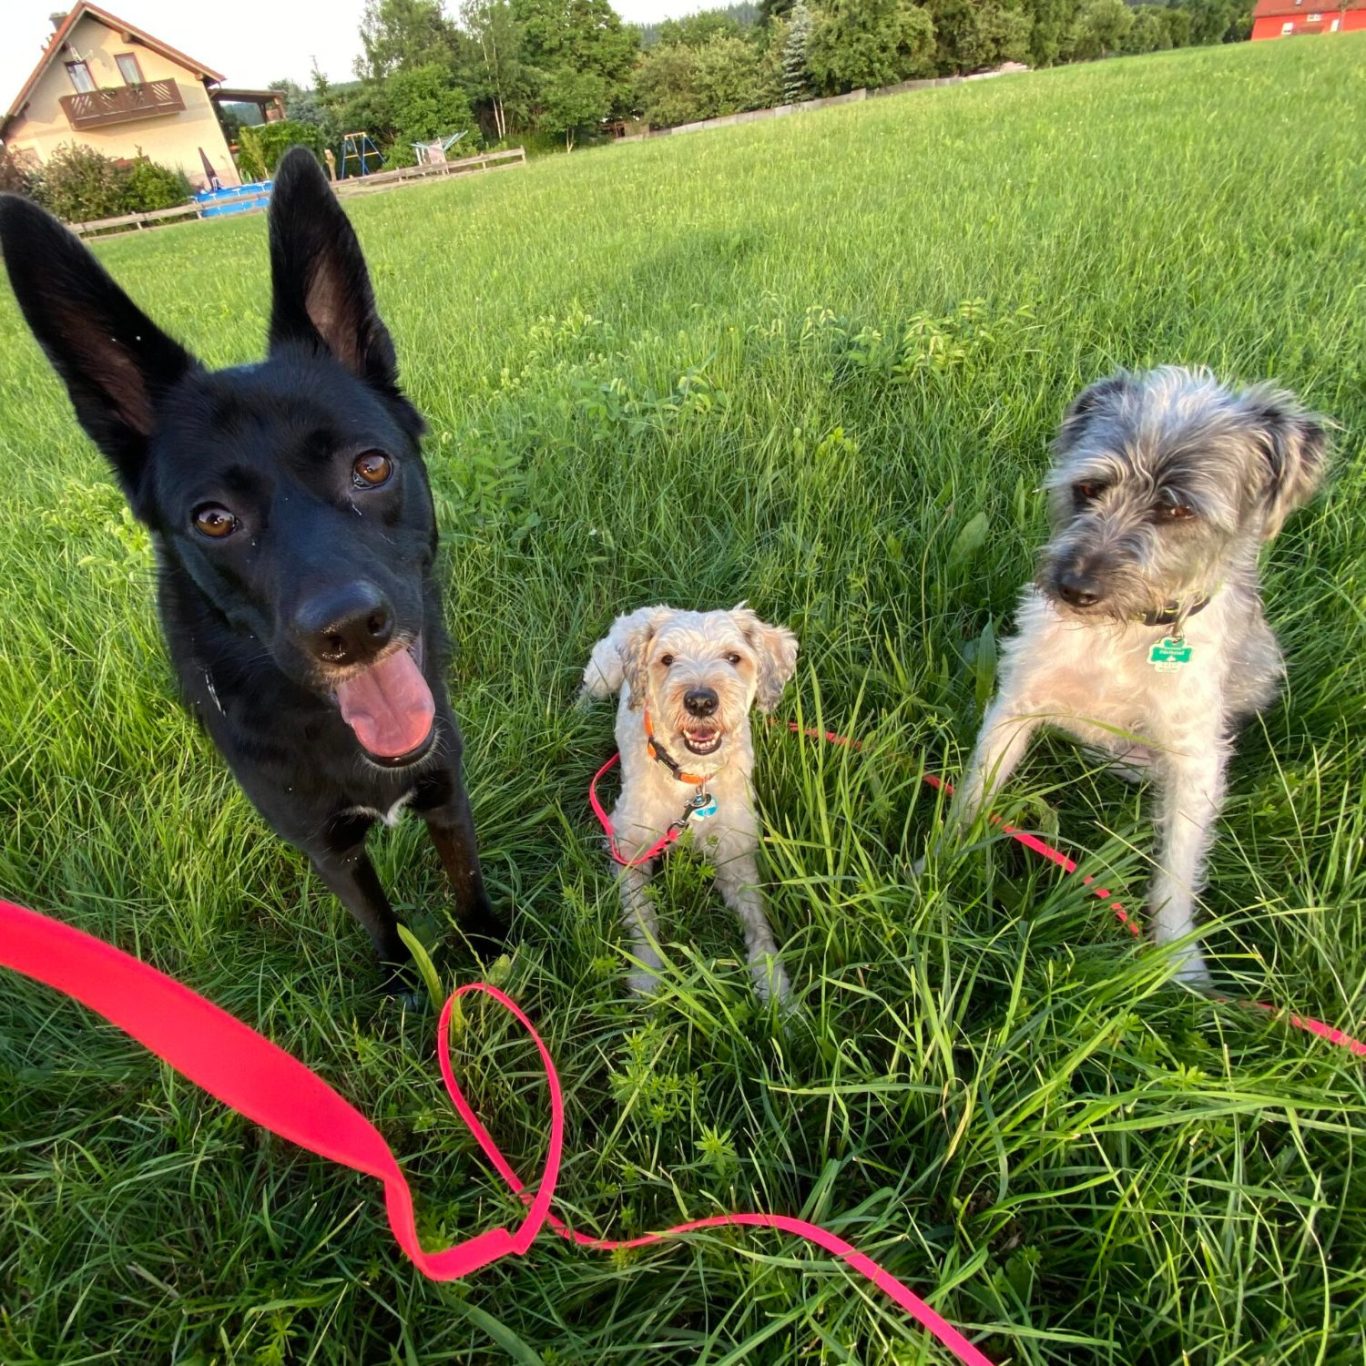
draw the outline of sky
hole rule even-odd
[[[99,6],[224,74],[229,87],[263,88],[272,80],[286,77],[307,85],[314,59],[332,81],[353,79],[353,63],[360,51],[358,31],[365,0],[234,0],[229,4],[207,0],[107,0]],[[65,8],[61,0],[0,0],[4,13],[4,42],[0,46],[0,111],[7,110],[38,59],[52,29],[48,15]],[[626,21],[641,23],[682,15],[724,0],[613,0],[614,8]],[[453,0],[446,0],[448,13],[456,7]]]

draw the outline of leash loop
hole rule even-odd
[[[618,865],[628,868],[636,868],[647,864],[677,842],[687,827],[694,812],[701,812],[711,799],[700,787],[698,793],[688,801],[680,818],[669,825],[661,838],[642,853],[631,859],[621,852],[609,817],[597,794],[597,782],[619,762],[620,754],[613,754],[591,778],[588,792],[590,805],[604,832],[604,844],[609,855]]]
[[[411,1191],[392,1151],[374,1125],[302,1062],[189,988],[112,945],[25,907],[0,899],[0,964],[56,989],[92,1009],[228,1107],[298,1146],[384,1183],[386,1212],[396,1241],[422,1274],[435,1281],[456,1280],[506,1257],[524,1255],[545,1225],[576,1246],[613,1250],[649,1246],[691,1231],[735,1225],[773,1228],[801,1238],[835,1255],[868,1279],[938,1339],[964,1366],[991,1366],[989,1359],[886,1269],[828,1230],[790,1216],[743,1212],[715,1215],[631,1239],[600,1239],[575,1232],[550,1212],[563,1154],[564,1104],[560,1080],[547,1046],[523,1010],[500,989],[480,981],[459,986],[445,1002],[438,1022],[437,1049],[441,1074],[455,1109],[500,1177],[528,1208],[519,1227],[488,1229],[441,1251],[426,1252],[418,1239]],[[550,1133],[537,1191],[529,1190],[498,1147],[459,1086],[450,1055],[450,1024],[455,1001],[472,993],[487,995],[516,1018],[540,1055],[550,1101]]]

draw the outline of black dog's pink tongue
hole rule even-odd
[[[407,650],[399,650],[337,687],[336,693],[342,716],[367,751],[380,758],[397,758],[420,747],[430,734],[435,712],[433,696],[415,661]]]

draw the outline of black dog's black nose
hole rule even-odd
[[[320,662],[336,667],[368,662],[387,645],[393,636],[393,614],[387,601],[374,585],[360,581],[317,595],[304,604],[295,620],[302,646]]]
[[[698,688],[687,691],[683,700],[685,709],[691,714],[698,717],[707,717],[712,715],[718,707],[719,699],[715,691],[709,688]]]
[[[1073,606],[1081,608],[1089,607],[1100,601],[1103,594],[1099,579],[1078,566],[1072,566],[1062,570],[1057,577],[1057,591],[1064,601]]]

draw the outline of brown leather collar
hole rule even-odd
[[[1187,609],[1178,604],[1169,604],[1159,612],[1148,612],[1139,619],[1148,627],[1170,626],[1197,614],[1210,604],[1212,598],[1207,596],[1199,600]]]

